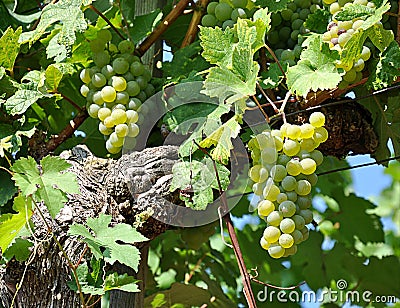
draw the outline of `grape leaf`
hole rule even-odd
[[[369,86],[376,90],[385,88],[392,84],[400,75],[400,47],[396,41],[392,41],[388,47],[380,54],[378,62],[373,66],[373,70],[369,78],[368,82]]]
[[[21,262],[26,261],[29,257],[31,253],[32,252],[28,249],[34,245],[34,244],[26,239],[16,238],[14,242],[10,244],[6,251],[3,253],[2,258],[7,262],[8,262],[14,258],[19,262]]]
[[[368,257],[374,256],[380,259],[394,254],[392,247],[385,243],[381,242],[375,242],[373,243],[369,242],[365,244],[357,238],[356,237],[356,241],[354,247],[365,256]]]
[[[330,50],[327,44],[322,44],[321,38],[320,34],[313,37],[309,38],[309,44],[307,48],[303,50],[300,56],[300,61],[294,66],[288,68],[287,75],[287,84],[291,92],[299,96],[306,96],[308,92],[327,89],[333,89],[338,85],[342,78],[335,65],[335,61],[339,58],[338,52]]]
[[[14,66],[15,60],[18,55],[20,47],[18,40],[22,32],[22,28],[20,26],[15,32],[10,26],[4,33],[0,39],[0,66],[3,66],[7,71],[12,71]]]
[[[304,26],[311,31],[316,33],[320,33],[322,34],[327,31],[326,30],[331,16],[328,11],[321,9],[317,9],[315,12],[309,15],[308,16],[305,22]]]
[[[0,249],[4,252],[24,227],[31,217],[33,213],[32,208],[32,202],[30,199],[26,199],[20,195],[14,199],[13,210],[17,212],[17,214],[4,214],[0,216],[0,234],[2,235],[0,239]]]
[[[208,148],[214,145],[216,147],[211,151],[211,155],[213,159],[227,165],[230,156],[230,152],[233,148],[232,139],[237,137],[241,129],[239,122],[241,122],[241,116],[237,115],[230,119],[215,131],[200,142],[200,146]]]
[[[343,9],[336,14],[335,15],[335,19],[339,21],[346,21],[356,19],[356,18],[365,19],[373,15],[375,11],[375,9],[367,7],[367,6],[359,4],[351,4],[347,6],[342,8]]]
[[[137,280],[132,276],[128,276],[126,273],[121,275],[117,275],[119,274],[115,272],[106,277],[105,281],[105,285],[104,287],[105,291],[114,290],[119,290],[127,292],[140,292],[140,289],[139,289],[137,284],[135,284],[139,281]]]
[[[219,186],[217,180],[212,160],[207,156],[199,160],[193,160],[190,162],[185,161],[177,163],[173,166],[173,178],[170,187],[170,191],[174,191],[178,189],[184,190],[190,187],[193,194],[192,198],[181,196],[187,206],[197,210],[204,210],[207,206],[207,205],[213,201],[213,189],[219,190]],[[230,173],[228,169],[220,163],[216,162],[216,166],[222,189],[226,190],[229,184],[229,175]]]
[[[57,22],[60,22],[62,26],[58,39],[58,43],[68,47],[74,44],[76,38],[75,31],[83,32],[87,28],[87,24],[85,20],[84,15],[81,9],[82,0],[60,0],[60,1],[46,5],[43,10],[38,24],[35,30],[22,33],[19,40],[20,43],[25,43],[29,42],[30,46],[39,39],[40,39],[45,32],[49,27]]]
[[[26,110],[39,99],[43,97],[43,94],[35,90],[28,90],[24,89],[22,90],[17,90],[13,96],[6,100],[5,106],[8,113],[12,115],[21,114],[25,113]]]
[[[68,234],[73,235],[83,236],[83,241],[88,244],[94,256],[99,259],[104,257],[105,261],[113,265],[117,261],[128,266],[137,271],[140,258],[140,253],[138,249],[130,244],[147,241],[148,239],[141,234],[134,228],[129,225],[122,223],[117,224],[113,227],[109,227],[112,217],[101,213],[98,218],[88,218],[87,225],[93,232],[94,237],[84,225],[74,223],[69,229]],[[101,250],[101,246],[106,249]],[[120,244],[121,241],[125,244]]]
[[[385,159],[391,156],[391,152],[388,147],[389,139],[392,143],[395,155],[400,155],[400,102],[397,95],[389,96],[381,95],[378,97],[374,96],[374,97],[363,101],[363,106],[369,110],[372,116],[374,128],[379,137],[379,144],[377,149],[373,156],[375,159],[380,160]],[[387,166],[387,163],[383,164]]]
[[[18,159],[10,169],[14,172],[13,179],[21,191],[23,195],[28,196],[33,194],[38,201],[44,201],[50,213],[53,218],[57,215],[67,200],[66,193],[79,193],[79,186],[77,182],[76,177],[73,173],[65,172],[71,165],[64,160],[56,157],[47,156],[42,159],[39,166],[32,157]]]
[[[8,173],[3,170],[0,170],[0,207],[7,203],[14,195],[17,191],[17,189],[14,184],[15,183],[11,180],[11,176]]]
[[[63,45],[59,44],[59,41],[60,33],[58,33],[52,37],[49,42],[47,47],[46,48],[46,53],[48,58],[54,58],[55,62],[60,62],[66,59],[67,57],[68,51],[65,45]]]
[[[268,8],[270,12],[276,12],[281,11],[287,8],[287,4],[291,2],[293,2],[293,0],[277,0],[279,1],[273,0],[256,0],[255,3],[255,4],[260,6],[262,7],[266,7]]]
[[[58,87],[61,81],[66,74],[72,75],[75,71],[72,64],[66,63],[56,63],[48,66],[45,72],[47,90],[50,92],[57,92]]]
[[[253,52],[255,52],[259,49],[265,45],[265,38],[266,32],[270,31],[271,17],[271,13],[269,12],[269,8],[263,8],[265,9],[260,9],[255,12],[253,16],[253,21],[246,19],[247,25],[251,27],[255,27],[256,31],[256,38],[252,46]]]
[[[261,84],[261,86],[265,89],[273,89],[275,88],[283,81],[284,77],[283,73],[280,69],[277,63],[275,63],[275,62],[271,64],[266,72],[261,72],[261,76],[263,80]]]
[[[163,14],[160,9],[157,9],[146,15],[136,16],[132,23],[133,24],[129,27],[129,31],[131,35],[133,42],[137,44],[152,32],[160,20],[161,21]]]

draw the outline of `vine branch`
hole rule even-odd
[[[194,42],[195,39],[198,31],[198,26],[210,0],[199,0],[195,6],[192,18],[187,31],[184,39],[181,45],[181,49],[189,45]]]
[[[172,10],[158,26],[154,30],[139,46],[135,51],[138,56],[142,56],[154,43],[169,27],[182,13],[190,2],[190,0],[181,0]]]

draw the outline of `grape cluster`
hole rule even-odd
[[[247,9],[248,4],[248,0],[232,0],[230,1],[222,1],[216,2],[214,1],[209,3],[207,7],[207,13],[202,18],[201,23],[203,26],[210,27],[220,26],[224,29],[228,27],[233,27],[236,22],[238,18],[249,18],[253,15],[252,11]]]
[[[267,222],[267,226],[260,241],[261,247],[268,251],[271,257],[276,258],[286,257],[295,254],[297,250],[297,245],[306,240],[310,234],[307,225],[313,221],[313,214],[310,209],[311,203],[311,189],[317,182],[316,168],[323,162],[323,154],[315,148],[328,139],[328,131],[323,127],[325,123],[325,115],[320,112],[313,112],[309,118],[309,122],[299,126],[286,123],[278,130],[265,131],[251,139],[249,143],[253,165],[249,171],[249,177],[254,183],[252,188],[255,195],[260,198],[257,207],[259,216]]]
[[[325,4],[329,6],[329,10],[332,15],[332,20],[327,27],[327,32],[324,33],[322,37],[323,41],[329,43],[330,48],[336,50],[341,54],[343,48],[353,35],[358,32],[364,22],[361,18],[356,18],[352,20],[344,21],[338,21],[334,16],[343,9],[343,8],[353,4],[363,5],[370,8],[375,8],[375,4],[366,0],[339,0],[337,3],[336,0],[323,0]],[[339,85],[340,88],[347,88],[348,85],[359,81],[362,79],[362,72],[365,66],[365,62],[368,61],[371,55],[371,51],[369,47],[363,46],[361,57],[349,65],[343,65],[340,61],[336,63],[336,67],[344,69],[345,73],[343,79]]]
[[[145,107],[142,103],[155,92],[154,86],[150,83],[151,77],[151,73],[149,69],[141,63],[139,57],[133,55],[134,49],[133,43],[127,40],[120,41],[117,46],[111,42],[112,36],[109,30],[104,29],[97,32],[97,36],[94,40],[90,41],[90,46],[93,56],[94,65],[89,68],[84,68],[80,73],[80,78],[84,83],[80,89],[80,93],[86,98],[87,102],[86,108],[90,116],[100,120],[98,128],[101,134],[105,135],[106,141],[106,148],[109,153],[116,154],[120,152],[123,146],[135,147],[135,138],[139,133],[139,128],[138,124],[142,121]]]
[[[292,2],[288,3],[287,8],[279,12],[272,14],[271,19],[271,30],[267,33],[267,38],[270,45],[275,51],[275,53],[280,61],[285,61],[290,65],[294,65],[296,60],[299,59],[302,50],[301,45],[304,39],[303,35],[311,32],[305,27],[304,23],[309,14],[313,13],[322,7],[321,0],[295,0]]]

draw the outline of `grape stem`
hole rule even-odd
[[[187,31],[184,39],[181,45],[181,49],[193,43],[196,38],[197,33],[199,24],[204,13],[210,0],[200,0],[195,4],[193,15]]]
[[[386,159],[378,160],[377,160],[374,162],[360,164],[352,166],[344,167],[323,172],[316,174],[319,176],[333,173],[343,171],[360,168],[363,167],[374,165],[387,162],[394,160],[400,160],[400,155],[392,157]]]
[[[105,20],[108,25],[113,29],[122,40],[125,40],[125,38],[119,31],[111,22],[106,16],[95,7],[94,6],[90,4],[88,7],[101,17],[101,18]]]
[[[264,117],[267,123],[271,122],[270,121],[269,117],[268,116],[260,104],[255,95],[252,96],[252,97],[254,101],[257,105],[259,110],[260,110]]]
[[[225,213],[223,217],[227,226],[228,232],[232,242],[235,255],[238,264],[242,279],[243,285],[243,291],[247,301],[249,308],[256,308],[257,306],[251,286],[250,276],[247,270],[240,247],[231,218],[228,207],[227,203],[226,194],[224,194],[220,180],[216,164],[214,160],[205,148],[201,147],[195,140],[194,142],[198,148],[206,155],[211,158],[216,176],[217,181],[222,204],[222,208]]]
[[[82,111],[82,107],[81,107],[78,105],[71,99],[65,95],[61,93],[59,93],[63,98],[64,99],[69,102],[72,106],[78,110],[79,112]]]
[[[275,104],[269,97],[259,83],[258,81],[257,84],[256,82],[258,88],[262,94],[266,99],[268,102],[273,108],[276,113],[279,113],[279,109],[277,108]]]
[[[268,51],[271,55],[277,64],[283,75],[286,80],[286,76],[285,71],[281,65],[276,55],[272,49],[266,44],[264,46]]]
[[[142,56],[155,42],[170,26],[183,12],[186,8],[190,1],[191,0],[181,0],[172,10],[165,18],[163,21],[161,21],[151,34],[139,45],[135,52],[138,56]]]

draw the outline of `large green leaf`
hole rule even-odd
[[[131,244],[148,240],[134,228],[129,225],[122,223],[118,224],[113,227],[109,227],[112,217],[101,213],[98,218],[88,218],[87,225],[94,233],[94,237],[84,225],[78,224],[72,224],[67,234],[81,236],[83,237],[83,241],[87,243],[96,258],[102,258],[103,256],[106,262],[113,264],[117,261],[130,267],[137,271],[140,258],[140,253],[138,249]],[[106,249],[101,250],[101,246]]]
[[[13,178],[23,195],[28,196],[34,194],[36,201],[44,201],[44,202],[53,218],[57,215],[67,200],[66,193],[79,193],[79,187],[75,175],[69,172],[65,172],[71,165],[64,160],[57,157],[47,156],[41,160],[40,167],[32,157],[26,158],[22,158],[15,162],[11,169],[14,173]]]
[[[0,235],[1,233],[0,242],[0,247],[2,250],[4,252],[12,242],[19,234],[31,217],[33,213],[31,200],[24,197],[20,195],[14,199],[13,210],[17,212],[16,214],[4,214],[0,216]]]
[[[0,66],[2,66],[9,71],[13,70],[15,60],[19,52],[20,46],[18,40],[22,32],[22,28],[20,26],[15,32],[10,26],[0,39]]]

